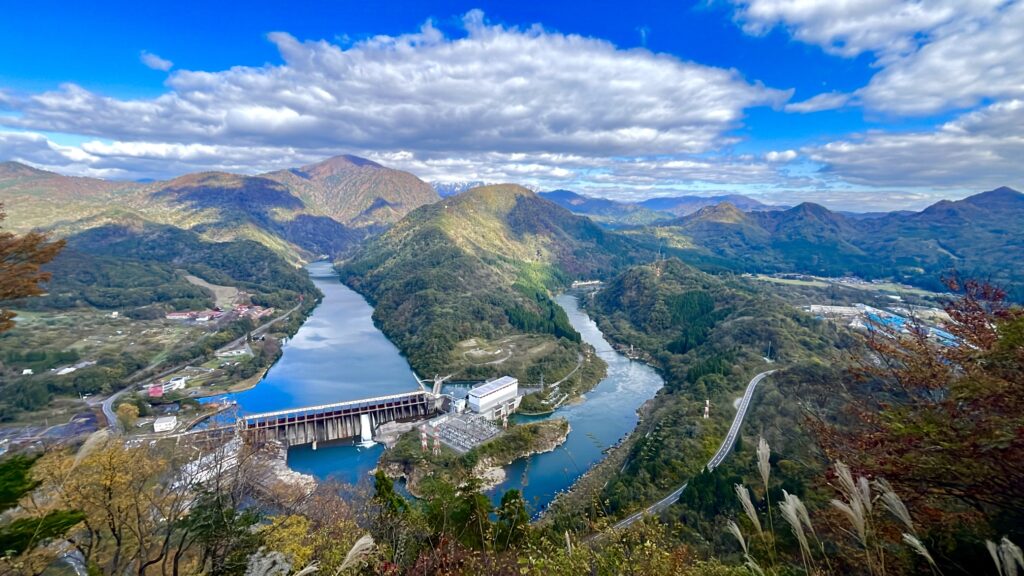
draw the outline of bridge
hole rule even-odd
[[[246,436],[257,441],[278,440],[286,446],[313,444],[315,448],[317,443],[350,438],[362,438],[365,442],[371,439],[372,431],[382,423],[399,420],[421,419],[434,414],[438,397],[423,389],[412,392],[350,401],[240,416],[236,423],[237,429]]]

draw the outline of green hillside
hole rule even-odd
[[[731,405],[754,375],[772,368],[818,366],[839,355],[851,342],[826,325],[800,313],[785,302],[744,284],[710,275],[672,258],[654,263],[631,267],[608,282],[589,302],[588,311],[611,342],[638,348],[665,377],[666,386],[644,411],[644,419],[613,461],[617,464],[600,470],[582,489],[553,513],[553,521],[562,529],[580,529],[584,520],[577,507],[586,506],[592,523],[607,513],[618,518],[656,501],[698,473],[718,447],[734,415]],[[705,401],[711,401],[711,418],[703,419]],[[588,502],[605,502],[604,508],[595,508]],[[770,345],[772,363],[765,361]]]
[[[633,238],[649,246],[662,246],[684,260],[712,269],[754,272],[797,272],[828,276],[855,275],[870,279],[889,278],[931,290],[945,290],[941,278],[952,274],[987,280],[1006,289],[1014,300],[1024,300],[1024,270],[1006,264],[1024,259],[1024,228],[1013,225],[1024,218],[1024,194],[1005,187],[957,201],[942,201],[920,212],[896,212],[877,218],[850,218],[809,202],[783,211],[743,212],[726,202],[666,223],[628,232]]]
[[[437,201],[439,197],[431,186],[410,173],[388,168],[374,162],[353,156],[343,155],[300,168],[269,173],[264,176],[282,184],[302,199],[303,203],[317,213],[352,227],[377,227],[395,222],[411,210],[419,206]]]
[[[351,251],[359,242],[419,206],[439,199],[430,186],[409,173],[393,170],[354,156],[341,156],[296,169],[255,176],[215,172],[188,174],[171,180],[150,183],[110,182],[96,179],[67,177],[11,162],[0,165],[0,200],[7,208],[10,227],[17,232],[38,229],[52,230],[61,236],[116,222],[126,216],[191,230],[205,239],[220,242],[245,239],[261,243],[296,264],[326,255],[334,257]]]
[[[478,188],[415,211],[366,246],[340,269],[345,282],[368,297],[376,306],[374,317],[387,336],[397,343],[421,376],[454,372],[460,377],[481,377],[510,372],[535,382],[542,371],[547,382],[555,381],[574,368],[582,348],[563,311],[551,300],[551,293],[568,285],[573,279],[606,277],[644,253],[635,244],[559,207],[516,185],[499,185]],[[492,357],[499,361],[477,362]]]

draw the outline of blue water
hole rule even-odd
[[[325,297],[283,349],[283,354],[255,388],[228,396],[238,403],[239,413],[247,414],[344,401],[416,390],[418,385],[412,370],[397,348],[372,324],[372,308],[362,296],[342,284],[329,262],[317,262],[307,266],[310,276]],[[382,444],[366,448],[349,445],[319,446],[315,452],[311,446],[300,446],[289,449],[288,464],[294,470],[321,478],[356,484],[365,480],[376,464],[383,449]],[[222,395],[210,400],[220,400]]]
[[[563,407],[545,418],[558,417],[569,421],[571,430],[567,441],[552,452],[540,454],[514,462],[506,468],[507,480],[493,490],[493,496],[497,500],[503,492],[511,488],[519,489],[534,512],[541,510],[560,492],[569,488],[577,478],[602,459],[604,450],[613,445],[634,429],[637,423],[637,409],[663,386],[663,381],[656,371],[645,364],[632,361],[613,350],[593,321],[580,309],[575,296],[561,295],[555,299],[566,312],[572,325],[608,365],[607,376],[579,403]]]
[[[396,347],[372,324],[372,309],[362,297],[339,282],[331,266],[325,262],[308,265],[311,276],[325,298],[285,347],[281,358],[255,388],[232,395],[242,413],[254,413],[410,391],[418,388],[413,372]],[[580,310],[575,297],[563,295],[555,299],[566,311],[573,326],[608,365],[608,374],[581,402],[558,409],[553,415],[537,418],[564,417],[570,422],[571,432],[566,442],[554,451],[516,461],[506,468],[507,480],[490,492],[496,502],[507,488],[519,488],[532,509],[537,512],[603,457],[603,452],[633,430],[637,421],[636,410],[664,384],[654,369],[614,352],[592,320]],[[353,484],[366,481],[369,471],[375,467],[384,447],[377,445],[367,448],[350,445],[319,446],[302,446],[289,449],[288,466],[321,479],[331,479]]]
[[[324,295],[323,300],[283,349],[283,355],[255,388],[232,395],[243,414],[262,412],[337,402],[412,391],[419,387],[408,363],[398,350],[373,324],[371,316],[373,309],[360,295],[342,284],[329,263],[317,262],[307,267],[314,282]]]

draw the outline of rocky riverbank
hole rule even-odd
[[[278,442],[272,442],[262,447],[257,454],[264,475],[260,482],[264,486],[269,488],[276,484],[283,484],[302,491],[308,494],[314,491],[318,483],[313,476],[294,471],[287,466],[288,448]]]

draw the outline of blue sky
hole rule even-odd
[[[108,2],[98,4],[44,1],[7,6],[0,27],[0,160],[15,159],[64,173],[123,179],[172,177],[190,171],[216,169],[253,173],[311,162],[336,153],[356,153],[436,181],[514,181],[540,188],[558,187],[623,199],[684,193],[743,192],[786,204],[810,199],[843,209],[919,207],[942,197],[957,197],[996,186],[1024,184],[1024,47],[1024,6],[1004,0],[866,0],[853,7],[829,1],[758,0],[624,3],[592,0],[588,2],[305,2],[287,7],[278,3]]]

